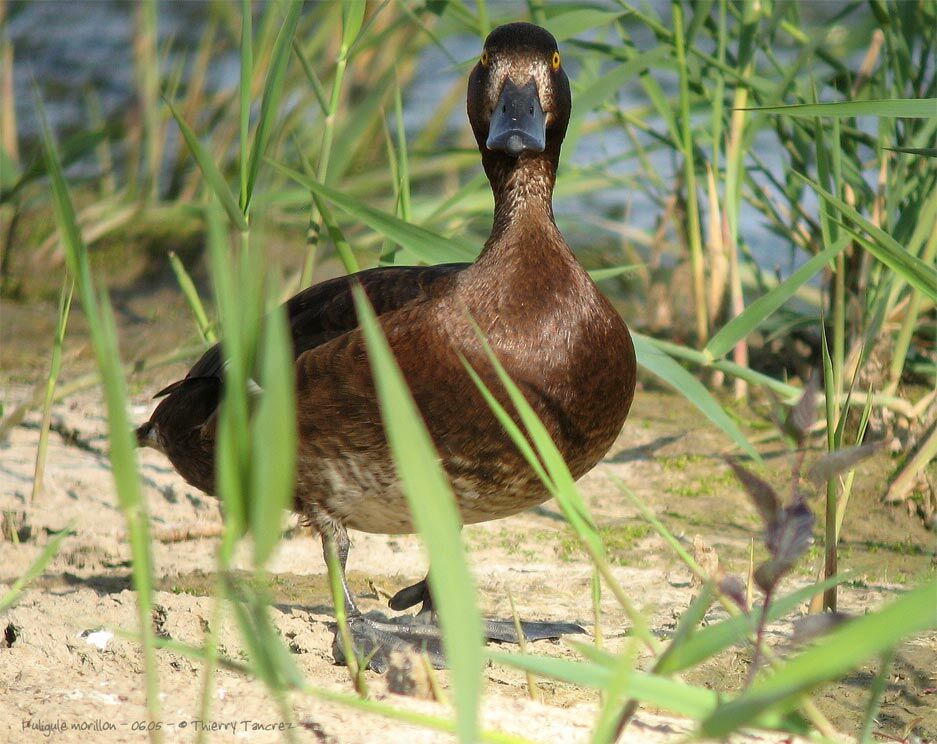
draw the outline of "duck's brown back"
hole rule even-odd
[[[465,264],[445,264],[429,267],[390,267],[363,271],[353,276],[336,278],[310,287],[289,300],[285,307],[290,326],[294,356],[298,357],[354,330],[358,326],[350,287],[356,282],[363,287],[377,313],[388,313],[412,303],[424,300],[437,284],[444,283],[469,265]],[[149,420],[136,431],[140,445],[151,446],[165,453],[176,469],[189,483],[210,494],[214,494],[214,440],[217,411],[222,395],[224,359],[221,344],[216,344],[206,351],[184,378],[162,389],[155,397],[163,398]]]

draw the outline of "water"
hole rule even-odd
[[[41,93],[50,123],[61,134],[89,128],[88,91],[94,91],[106,119],[118,118],[135,105],[133,44],[136,4],[117,0],[43,1],[10,3],[6,31],[15,48],[15,89],[19,132],[24,140],[34,139],[39,130],[34,104],[34,87]],[[588,213],[621,214],[627,204],[630,225],[649,231],[660,210],[643,189],[611,188],[585,198],[571,197],[557,200],[557,218],[575,242],[595,240],[593,226],[581,224]],[[466,73],[467,65],[456,65],[432,43],[421,53],[416,78],[404,103],[407,132],[414,137],[435,113],[437,103]],[[196,48],[211,18],[212,4],[200,2],[160,2],[159,7],[159,40],[161,48],[171,40],[173,51],[163,75],[181,61],[179,56]],[[805,258],[791,253],[788,244],[769,231],[756,209],[742,206],[742,233],[760,264],[786,275]],[[613,129],[581,139],[575,149],[566,148],[564,163],[586,167],[632,149],[623,131]],[[237,86],[240,62],[235,49],[214,56],[206,85],[211,92]],[[651,150],[649,160],[666,184],[673,183],[683,165],[667,150]],[[468,63],[478,54],[479,40],[473,35],[448,37],[447,48],[454,59]],[[784,162],[773,139],[766,132],[755,145],[774,171],[780,173]],[[647,96],[636,80],[619,91],[619,104],[628,109],[647,103]],[[467,126],[464,107],[456,106],[445,126],[452,139]],[[633,160],[626,159],[607,167],[608,174],[626,180],[637,168]],[[669,96],[676,91],[675,72],[654,71],[654,77]],[[634,41],[640,49],[655,43],[644,26],[635,28]],[[575,55],[566,55],[571,79],[577,78]],[[658,3],[663,17],[669,14],[666,2]],[[818,13],[818,9],[807,3],[804,11]],[[653,144],[649,137],[640,136],[645,145]]]

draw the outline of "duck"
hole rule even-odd
[[[434,444],[449,481],[463,525],[509,517],[546,501],[551,495],[508,436],[463,367],[464,358],[508,412],[513,409],[476,333],[479,327],[495,355],[541,419],[576,479],[584,475],[604,457],[621,431],[634,397],[636,370],[634,347],[626,324],[575,257],[555,223],[552,201],[560,155],[571,112],[571,90],[555,37],[537,25],[517,21],[492,29],[468,78],[467,114],[494,198],[492,230],[475,262],[420,266],[384,266],[325,281],[305,289],[284,303],[293,342],[298,448],[293,509],[321,536],[324,551],[332,541],[337,550],[347,615],[354,638],[379,672],[392,647],[428,637],[411,622],[376,621],[361,614],[345,575],[350,545],[348,529],[388,535],[416,531],[382,426],[379,405],[352,292],[359,285],[371,303]],[[148,421],[137,429],[137,443],[162,451],[185,481],[211,495],[215,490],[215,421],[224,383],[224,358],[220,344],[207,350],[185,377],[156,393],[160,401]],[[433,617],[432,597],[426,577],[392,596],[389,607],[400,612],[422,603],[417,618]],[[576,623],[526,622],[522,627],[529,640],[583,631]],[[491,620],[485,626],[489,640],[517,641],[513,622]]]

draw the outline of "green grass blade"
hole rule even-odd
[[[635,272],[641,268],[644,264],[631,264],[629,265],[624,265],[592,270],[588,272],[593,281],[597,282]]]
[[[329,537],[325,544],[325,556],[331,594],[336,619],[337,635],[344,653],[350,680],[358,693],[363,697],[367,697],[367,686],[362,667],[364,660],[355,648],[352,635],[348,625],[347,610],[342,582],[342,571],[334,538]]]
[[[751,721],[767,709],[784,710],[795,706],[804,694],[825,682],[839,678],[867,660],[885,653],[896,646],[903,638],[937,627],[937,582],[931,581],[906,594],[881,610],[847,622],[826,636],[822,642],[785,663],[770,676],[755,683],[750,690],[734,700],[721,705],[701,722],[700,732],[701,736],[717,738],[725,736]]]
[[[53,202],[70,272],[74,276],[86,317],[101,378],[106,406],[110,449],[109,455],[119,504],[126,518],[133,564],[133,586],[137,593],[138,620],[143,641],[143,662],[148,711],[151,721],[159,720],[159,687],[151,618],[152,608],[152,564],[146,504],[142,497],[137,467],[136,446],[127,414],[128,407],[124,376],[120,361],[114,317],[105,292],[100,297],[94,287],[87,250],[82,240],[75,218],[75,211],[64,177],[53,137],[39,103],[43,140],[43,148],[52,185]],[[163,739],[157,730],[150,737],[155,740]]]
[[[48,169],[43,158],[37,158],[20,173],[9,157],[0,156],[0,204],[7,202],[14,197],[28,184],[46,175]],[[90,155],[101,143],[106,141],[109,134],[106,128],[99,128],[89,131],[79,132],[63,140],[59,146],[61,166],[65,169],[74,162]]]
[[[734,643],[742,642],[754,631],[756,624],[752,614],[734,616],[727,620],[692,633],[678,643],[679,629],[675,632],[673,641],[655,663],[653,671],[665,675],[675,673],[705,661]],[[658,533],[698,579],[708,582],[710,578],[672,533],[654,514],[646,504],[640,499],[614,473],[607,474],[642,516]],[[768,606],[768,621],[782,617],[820,592],[844,582],[850,578],[850,574],[841,574],[817,585],[811,585],[780,599],[776,599]],[[681,626],[688,613],[681,620]]]
[[[399,197],[400,215],[407,223],[412,221],[411,196],[411,187],[409,167],[409,159],[404,119],[401,89],[399,83],[395,86],[394,105],[395,121],[398,151],[397,158],[398,166],[397,177]]]
[[[356,273],[361,269],[349,243],[337,222],[330,208],[323,198],[313,193],[313,199],[322,219],[346,272],[350,274]]]
[[[869,240],[857,234],[854,227],[843,224],[841,226],[859,239],[863,246],[880,261],[891,268],[906,281],[919,289],[932,299],[937,300],[937,268],[928,265],[910,253],[891,236],[870,222],[844,201],[826,190],[814,181],[799,173],[791,172],[792,176],[814,189],[823,200],[838,209],[844,217],[852,221],[875,240]]]
[[[365,0],[345,0],[342,4],[342,48],[341,55],[347,57],[348,52],[357,38],[362,26],[366,5]]]
[[[196,288],[188,272],[182,262],[174,251],[170,251],[168,255],[169,261],[183,295],[195,319],[197,328],[205,344],[214,344],[217,340],[214,329],[208,318]]]
[[[44,547],[42,552],[23,574],[18,578],[0,599],[0,613],[11,607],[23,590],[34,580],[41,575],[47,565],[58,553],[65,538],[75,533],[70,523],[68,526],[54,535]]]
[[[768,292],[749,304],[743,312],[728,322],[711,338],[704,351],[714,359],[722,357],[734,348],[737,343],[749,334],[796,293],[798,289],[826,266],[849,243],[848,239],[841,238],[832,246],[813,257],[789,277]]]
[[[240,68],[239,103],[239,172],[240,194],[239,208],[242,213],[246,213],[248,202],[249,134],[251,98],[251,84],[253,76],[253,47],[252,14],[251,0],[242,0],[241,9]]]
[[[873,741],[872,735],[877,723],[876,718],[887,688],[896,654],[894,649],[886,652],[881,656],[879,670],[872,682],[869,694],[869,699],[864,712],[862,725],[858,739],[860,744],[868,744]]]
[[[755,460],[761,462],[761,457],[739,428],[702,384],[668,355],[653,345],[643,334],[632,333],[638,363],[650,372],[678,390],[691,403],[745,452]]]
[[[251,470],[251,526],[254,537],[255,566],[263,566],[281,536],[282,513],[292,505],[297,446],[294,382],[295,378],[291,338],[282,306],[268,315],[263,338],[261,383],[264,390],[252,422],[253,451],[256,455]]]
[[[575,109],[573,114],[574,118],[584,117],[587,113],[602,106],[618,94],[622,87],[631,82],[635,76],[648,69],[656,69],[661,63],[670,58],[670,50],[666,47],[660,46],[649,51],[635,56],[626,62],[618,65],[597,79],[581,91],[577,92],[575,96]]]
[[[932,302],[937,301],[937,269],[907,251],[893,240],[883,241],[870,240],[869,237],[859,232],[851,225],[837,221],[835,223],[857,240],[865,249],[883,263],[888,266],[909,283],[925,294]]]
[[[932,158],[937,158],[937,148],[920,148],[898,147],[884,147],[883,149],[896,152],[915,155]]]
[[[610,25],[628,13],[628,11],[611,11],[589,8],[578,8],[547,17],[545,28],[552,33],[559,43],[579,35],[595,27]]]
[[[481,619],[475,598],[474,581],[468,569],[460,536],[461,522],[453,494],[432,442],[376,317],[361,288],[356,286],[354,293],[359,322],[366,341],[386,433],[414,522],[428,551],[431,567],[429,580],[440,619],[447,662],[451,665],[457,718],[457,733],[462,742],[474,742],[478,731],[478,708],[481,691]]]
[[[246,212],[250,204],[261,162],[264,158],[271,134],[276,124],[275,120],[283,90],[283,85],[290,56],[292,41],[303,4],[299,2],[290,2],[288,6],[288,11],[274,44],[269,71],[265,83],[258,120],[251,149],[246,188],[246,199],[244,210]]]
[[[685,233],[688,244],[693,283],[693,295],[697,337],[700,343],[704,342],[708,337],[710,327],[706,300],[704,259],[696,180],[695,150],[689,90],[690,69],[686,61],[686,44],[684,40],[683,7],[682,0],[672,0],[672,14],[674,29],[674,52],[679,73],[679,120],[677,136],[681,144],[684,168],[686,221]]]
[[[668,646],[655,662],[654,671],[660,673],[667,663],[668,659],[674,656],[695,636],[699,629],[698,627],[716,598],[718,590],[714,583],[708,581],[700,589],[699,593],[680,617],[676,627],[673,632]]]
[[[743,643],[748,636],[755,631],[758,618],[750,614],[733,617],[697,631],[669,655],[656,671],[661,674],[673,674],[696,666],[736,643]],[[848,574],[841,574],[833,578],[816,584],[811,584],[787,595],[773,600],[769,606],[767,617],[769,622],[779,619],[794,611],[820,592],[849,580],[852,576]]]
[[[623,696],[632,697],[677,713],[697,719],[704,717],[714,710],[718,702],[718,695],[713,691],[641,672],[635,671],[621,688]],[[515,654],[486,650],[486,655],[492,662],[531,672],[538,675],[580,686],[598,689],[606,689],[612,681],[612,670],[594,663],[549,657]]]
[[[632,681],[638,649],[635,639],[631,639],[619,653],[612,671],[612,675],[608,685],[602,690],[601,697],[604,701],[592,731],[592,744],[613,744],[616,740],[620,722],[625,711],[621,701],[626,698],[625,692]]]
[[[177,111],[169,100],[164,99],[199,167],[205,180],[233,223],[243,232],[248,230],[248,224],[231,190],[211,156],[188,125]]]
[[[488,358],[535,447],[549,477],[549,482],[555,486],[554,494],[564,514],[579,537],[600,557],[604,557],[605,550],[593,518],[587,506],[576,488],[574,479],[545,426],[500,362],[477,326],[476,332]],[[475,374],[476,385],[481,382],[481,377]]]
[[[328,109],[328,98],[323,86],[318,76],[303,52],[302,49],[294,37],[293,46],[294,53],[298,59],[305,75],[311,87],[322,112],[327,113]]]
[[[646,620],[634,606],[610,570],[604,545],[593,518],[563,458],[542,421],[499,361],[479,328],[472,322],[476,333],[490,364],[507,393],[536,451],[543,468],[530,464],[559,504],[564,516],[633,625],[633,633],[655,652],[658,644],[650,633]],[[471,377],[499,419],[503,421],[508,415],[487,388],[479,375],[472,369]],[[518,432],[516,426],[511,426],[506,429],[517,443]],[[529,448],[518,444],[520,451],[529,457]],[[542,469],[546,470],[548,478],[542,478]]]
[[[689,553],[683,545],[673,534],[656,516],[649,506],[641,499],[615,474],[611,472],[605,473],[628,499],[641,515],[684,563],[695,577],[704,582],[708,581],[710,578],[698,563]]]
[[[471,365],[463,357],[462,362],[468,374],[499,421],[527,462],[551,493],[556,493],[556,487],[524,433],[500,404]]]
[[[315,194],[327,200],[372,229],[409,250],[422,261],[429,264],[445,262],[473,261],[479,251],[470,241],[453,236],[446,238],[419,226],[408,223],[387,213],[369,206],[358,200],[291,169],[271,161],[274,167]]]
[[[34,473],[34,478],[29,502],[34,502],[42,489],[45,463],[51,424],[51,416],[57,383],[61,369],[62,353],[67,325],[75,286],[74,280],[66,277],[61,290],[49,370],[46,380],[46,385]]]
[[[858,116],[869,116],[915,118],[930,118],[937,117],[937,99],[898,99],[785,105],[746,108],[744,110],[801,117],[827,116],[841,118],[850,118]]]
[[[243,464],[248,462],[248,416],[246,394],[241,391],[246,389],[246,376],[240,363],[229,364],[225,372],[226,383],[223,403],[219,411],[216,448],[216,492],[225,505],[225,530],[238,538],[246,527],[249,507],[246,503]],[[216,203],[211,203],[206,208],[207,241],[211,260],[212,275],[220,325],[223,330],[223,352],[227,360],[240,360],[247,354],[242,348],[242,338],[238,328],[238,305],[237,290],[227,234],[221,212]]]
[[[429,729],[449,733],[456,733],[457,725],[453,720],[398,707],[389,703],[371,699],[366,699],[330,689],[316,687],[302,681],[297,686],[298,692],[332,703],[338,703],[354,710]],[[157,645],[183,657],[201,662],[206,660],[205,648],[166,638],[157,638]],[[479,733],[479,740],[493,744],[532,744],[531,740],[514,735],[482,729]],[[220,664],[227,669],[245,675],[251,674],[250,667],[230,657],[220,657]],[[117,628],[116,634],[126,639],[137,640],[137,635]]]

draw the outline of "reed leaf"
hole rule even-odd
[[[195,134],[168,99],[164,99],[199,167],[206,182],[228,215],[232,223],[238,227],[242,232],[248,230],[247,222],[232,191],[209,153]]]
[[[597,282],[613,278],[632,273],[641,269],[643,265],[637,264],[625,265],[591,270],[588,272],[593,281]]]
[[[937,300],[937,268],[928,265],[909,252],[892,237],[880,228],[874,225],[844,201],[831,193],[811,179],[794,171],[791,175],[801,182],[812,187],[824,201],[839,210],[844,217],[852,221],[875,240],[869,240],[850,225],[836,222],[842,227],[856,237],[866,249],[880,261],[891,268],[906,281],[919,289],[932,299]]]
[[[74,290],[74,280],[66,276],[61,289],[58,308],[56,329],[53,338],[53,345],[46,385],[34,473],[30,502],[34,502],[42,489],[46,456],[51,423],[52,408],[59,376],[61,371],[62,353]]]
[[[242,0],[241,7],[240,66],[239,105],[239,173],[240,195],[239,205],[241,213],[246,213],[249,201],[249,140],[251,97],[251,83],[253,76],[253,40],[251,0]]]
[[[58,553],[62,546],[63,541],[68,537],[75,534],[73,527],[70,523],[66,528],[54,534],[44,547],[41,553],[30,565],[25,572],[18,577],[0,599],[0,613],[11,607],[25,588],[43,573],[46,567]]]
[[[473,261],[479,251],[470,241],[456,237],[444,238],[424,228],[406,222],[394,216],[365,204],[358,200],[291,169],[271,161],[274,167],[316,195],[327,200],[380,234],[401,245],[427,264]]]
[[[937,627],[937,604],[933,601],[937,592],[937,582],[930,581],[906,594],[879,611],[848,621],[824,637],[823,642],[782,664],[771,676],[757,682],[745,693],[734,700],[723,703],[702,720],[699,731],[702,736],[720,738],[752,721],[766,711],[786,711],[797,705],[802,696],[819,685],[839,677],[866,661],[891,650],[905,637]]]
[[[744,110],[800,117],[811,117],[822,116],[844,118],[863,116],[898,117],[905,118],[932,118],[937,116],[937,97],[928,99],[898,99],[799,104],[773,106],[751,107]]]
[[[757,612],[730,618],[703,628],[694,633],[672,652],[656,671],[661,674],[672,674],[694,667],[733,645],[744,642],[755,630],[758,622]],[[766,616],[769,623],[783,617],[806,604],[813,597],[829,588],[843,583],[853,578],[850,574],[841,574],[827,580],[801,588],[785,596],[772,599]]]
[[[454,497],[431,440],[375,314],[361,288],[354,287],[354,297],[360,325],[367,347],[386,434],[414,523],[427,549],[431,566],[429,581],[440,620],[447,662],[451,666],[457,719],[457,735],[462,742],[474,742],[478,731],[478,708],[481,691],[481,655],[482,626],[474,589],[474,580],[469,572],[460,536],[461,522]]]
[[[794,295],[798,289],[820,271],[849,244],[848,238],[840,238],[835,244],[810,259],[789,277],[768,292],[749,304],[743,312],[728,322],[711,338],[703,351],[714,359],[722,357],[734,348],[737,343],[748,335]]]
[[[286,70],[289,61],[292,41],[303,4],[298,2],[287,3],[288,10],[275,42],[271,58],[270,67],[265,83],[258,120],[251,149],[245,192],[244,213],[249,208],[261,162],[264,158],[273,129],[282,93]]]
[[[545,26],[559,42],[565,41],[596,27],[610,25],[628,14],[628,11],[611,11],[589,8],[581,8],[546,16]]]
[[[294,388],[295,378],[291,338],[282,306],[269,314],[266,319],[261,356],[263,391],[251,424],[253,452],[263,454],[255,458],[251,470],[251,525],[254,538],[254,561],[257,566],[264,565],[280,538],[282,512],[292,506],[297,452],[297,431]]]
[[[207,344],[212,344],[218,341],[214,330],[208,318],[196,288],[182,261],[174,251],[170,251],[168,255],[170,264],[178,284],[195,319],[197,328],[202,339]]]
[[[651,343],[650,339],[638,333],[632,333],[638,363],[654,375],[675,388],[707,418],[721,430],[739,447],[754,460],[761,462],[761,456],[748,440],[740,429],[702,384],[668,355]]]
[[[147,710],[151,723],[159,719],[159,688],[151,619],[153,580],[146,504],[142,497],[138,473],[135,444],[127,414],[127,395],[117,342],[115,322],[106,291],[99,295],[95,288],[86,247],[81,238],[71,197],[64,176],[55,143],[40,103],[39,107],[46,164],[51,180],[56,218],[65,248],[69,270],[74,278],[86,316],[103,388],[107,414],[111,466],[119,504],[126,518],[133,565],[133,585],[137,595],[138,620],[143,641],[143,660]],[[159,729],[151,729],[151,741],[162,741]]]
[[[349,50],[357,38],[362,26],[366,7],[365,0],[346,0],[342,4],[342,55],[347,56]]]

